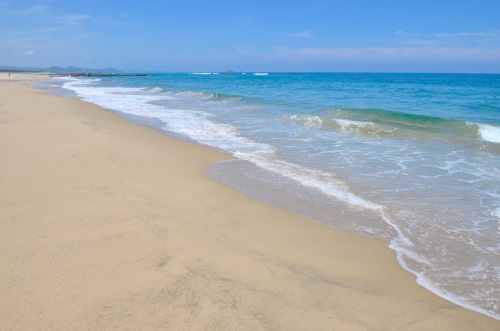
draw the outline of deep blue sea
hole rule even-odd
[[[65,78],[58,81],[64,89],[83,99],[119,113],[132,120],[150,124],[170,134],[221,150],[233,156],[235,160],[218,163],[208,170],[208,176],[239,189],[247,194],[301,214],[317,222],[387,241],[390,248],[396,251],[399,263],[416,276],[419,284],[447,299],[465,307],[500,319],[500,75],[444,74],[322,73],[171,73],[145,77]]]

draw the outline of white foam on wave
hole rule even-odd
[[[264,169],[278,174],[284,177],[298,182],[303,185],[317,190],[345,204],[355,207],[372,211],[378,214],[382,219],[396,234],[389,247],[395,251],[399,262],[405,269],[419,277],[419,273],[415,270],[409,267],[408,261],[416,262],[420,265],[431,267],[431,263],[425,258],[421,256],[413,250],[414,244],[403,232],[389,214],[388,208],[382,205],[367,200],[351,192],[347,184],[339,180],[332,174],[321,171],[303,167],[291,163],[255,153],[249,153],[237,152],[233,155],[240,159],[249,161]],[[428,285],[432,283],[423,280],[424,278],[420,275],[420,284],[432,290],[437,287]]]
[[[351,192],[347,184],[337,178],[332,174],[317,170],[304,167],[291,163],[255,153],[247,153],[237,152],[232,155],[240,159],[249,161],[264,169],[278,174],[286,178],[291,179],[307,187],[315,189],[345,204],[355,207],[372,211],[378,213],[384,221],[397,235],[393,242],[392,248],[397,252],[398,256],[410,258],[426,265],[428,262],[417,254],[408,250],[415,245],[411,241],[396,224],[389,215],[387,207],[367,200]]]
[[[211,94],[207,94],[199,92],[187,91],[183,91],[185,92],[179,92],[175,94],[178,96],[187,97],[203,99],[212,99],[215,97]]]
[[[97,88],[92,85],[96,81],[86,80],[74,80],[64,84],[65,88],[72,90],[81,98],[86,101],[94,103],[105,108],[129,114],[148,117],[156,117],[160,111],[159,107],[153,105],[148,102],[157,100],[168,99],[169,95],[162,95],[158,93],[147,93],[147,89],[141,88],[111,87],[99,87]]]
[[[285,161],[275,159],[273,154],[271,157],[257,153],[246,153],[238,151],[233,154],[237,158],[251,162],[262,168],[298,182],[307,187],[315,188],[328,195],[334,197],[338,200],[353,206],[360,207],[372,210],[379,210],[383,207],[362,198],[349,191],[348,186],[343,182],[339,180],[332,174],[304,167]]]
[[[478,131],[481,138],[486,141],[496,143],[500,143],[500,127],[492,126],[494,125],[482,124],[478,124]]]
[[[159,118],[164,124],[164,128],[171,131],[185,135],[191,139],[203,144],[221,149],[230,153],[236,150],[257,152],[263,154],[274,154],[275,150],[272,146],[254,141],[254,140],[241,136],[238,130],[232,125],[216,122],[209,119],[212,115],[198,111],[190,111],[170,109],[168,113],[162,114]]]
[[[65,84],[64,86],[76,92],[82,99],[99,105],[105,108],[128,114],[155,118],[161,121],[164,129],[184,135],[203,144],[231,152],[240,150],[257,152],[265,154],[275,152],[272,146],[256,142],[241,135],[236,128],[228,124],[221,123],[210,120],[213,115],[205,112],[196,110],[186,111],[185,109],[169,108],[151,103],[151,102],[178,98],[211,98],[211,95],[194,92],[182,92],[174,94],[168,93],[146,93],[145,89],[141,88],[107,87],[99,87],[87,86],[89,82],[84,82],[77,80]]]
[[[319,116],[303,115],[285,115],[284,117],[287,119],[296,121],[304,124],[307,126],[311,127],[320,128],[323,124],[323,122]]]
[[[335,118],[337,119],[333,119],[334,125],[340,127],[340,130],[346,132],[351,132],[358,133],[366,135],[376,135],[380,134],[385,135],[390,135],[395,134],[396,130],[395,128],[390,128],[375,124],[376,123],[365,121],[358,121],[342,119]]]
[[[159,93],[163,91],[164,90],[160,87],[156,87],[149,89],[150,92],[155,93]]]
[[[363,122],[350,120],[340,119],[334,119],[334,120],[342,129],[346,130],[353,127],[356,129],[357,128],[363,128],[368,126],[373,127],[374,125],[373,123],[367,122]]]
[[[390,135],[394,133],[396,129],[383,127],[375,124],[376,123],[365,121],[358,121],[335,118],[323,118],[313,115],[285,115],[284,118],[286,119],[295,121],[309,127],[329,129],[345,133],[352,133],[371,136],[375,136],[379,134],[386,135]]]
[[[495,287],[485,288],[478,287],[468,288],[462,292],[460,288],[455,287],[458,281],[463,284],[465,289],[468,284],[472,284],[476,281],[484,281],[488,279],[494,279],[500,270],[493,268],[491,263],[482,259],[478,256],[475,263],[463,268],[450,266],[448,269],[442,269],[441,275],[436,275],[436,261],[430,256],[424,252],[424,256],[421,256],[405,243],[400,242],[400,238],[397,237],[391,241],[389,247],[395,251],[398,263],[406,270],[416,276],[416,282],[421,286],[427,289],[437,295],[451,302],[468,309],[500,320],[498,293]],[[482,248],[469,241],[469,244],[480,250]],[[498,254],[498,250],[493,250],[489,253]],[[500,208],[497,209],[500,217]],[[443,270],[448,273],[442,274]],[[415,247],[418,249],[422,247]]]
[[[463,307],[470,310],[489,316],[498,320],[500,320],[500,314],[492,310],[487,310],[477,306],[477,305],[469,303],[467,299],[461,296],[455,294],[449,291],[445,290],[438,284],[432,281],[427,277],[426,277],[424,272],[417,272],[408,266],[405,260],[403,259],[397,253],[397,258],[400,265],[406,270],[412,273],[417,277],[416,282],[421,286],[427,289],[437,295],[453,303]],[[495,306],[491,308],[498,311],[498,306]],[[479,266],[476,268],[480,268],[483,266]],[[477,270],[473,269],[471,272]]]

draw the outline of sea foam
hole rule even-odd
[[[494,125],[482,124],[478,124],[479,129],[478,130],[480,137],[484,140],[490,142],[496,143],[500,143],[500,127],[492,126]]]

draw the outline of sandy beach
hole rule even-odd
[[[500,330],[499,321],[452,304],[416,284],[415,277],[401,269],[387,243],[330,228],[248,197],[204,176],[210,165],[229,156],[204,147],[170,137],[149,127],[129,122],[113,113],[76,99],[60,97],[31,87],[44,76],[0,73],[0,330],[7,330],[316,330]]]

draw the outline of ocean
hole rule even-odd
[[[142,77],[62,78],[50,82],[51,87],[121,114],[130,120],[151,125],[171,135],[208,146],[232,155],[235,159],[214,164],[206,175],[258,199],[299,213],[316,222],[386,241],[395,252],[402,267],[415,275],[419,284],[440,296],[464,307],[500,320],[500,75],[465,74],[343,73],[168,73]]]

